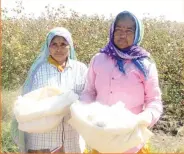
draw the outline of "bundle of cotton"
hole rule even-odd
[[[30,133],[41,133],[49,131],[57,126],[65,115],[69,113],[69,106],[78,99],[78,95],[76,94],[72,91],[65,90],[61,91],[59,88],[51,87],[44,87],[31,92],[23,96],[24,97],[20,96],[18,98],[15,102],[14,109],[14,113],[17,120],[19,124],[19,129]]]
[[[120,153],[124,152],[147,141],[153,134],[143,125],[139,125],[140,120],[137,119],[137,116],[125,108],[124,104],[121,102],[116,103],[115,105],[109,106],[103,105],[97,102],[89,104],[85,104],[80,102],[73,103],[70,108],[71,110],[71,118],[69,122],[79,133],[90,147],[102,153]]]

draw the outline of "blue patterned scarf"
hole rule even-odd
[[[47,34],[47,35],[46,39],[42,48],[41,47],[41,52],[38,57],[33,64],[30,69],[28,73],[28,75],[25,82],[23,86],[23,90],[22,93],[23,95],[29,92],[32,88],[32,84],[34,75],[41,64],[42,64],[48,60],[49,54],[49,46],[51,42],[52,39],[56,36],[60,36],[64,37],[69,44],[70,46],[70,54],[69,58],[72,59],[76,59],[75,52],[73,44],[73,39],[72,41],[71,33],[66,29],[62,27],[57,27],[53,29]]]

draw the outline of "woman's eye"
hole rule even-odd
[[[125,32],[128,34],[130,34],[132,32],[129,30]]]
[[[51,46],[58,46],[56,45],[58,44],[55,43],[51,44]]]
[[[116,29],[115,32],[120,32],[121,30],[120,29]]]
[[[125,32],[130,34],[135,32],[132,30],[128,30]]]
[[[62,48],[63,47],[67,46],[67,44],[63,43],[61,43]]]

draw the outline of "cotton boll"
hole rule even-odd
[[[109,109],[108,111],[109,107],[101,104],[97,102],[95,103],[93,103],[86,106],[86,112],[87,110],[86,115],[87,113],[86,118],[86,120],[90,122],[93,125],[101,127],[105,127],[106,126],[108,117],[106,117],[109,111]]]

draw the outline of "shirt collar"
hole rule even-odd
[[[66,64],[66,68],[72,68],[72,60],[69,58],[68,57]]]

